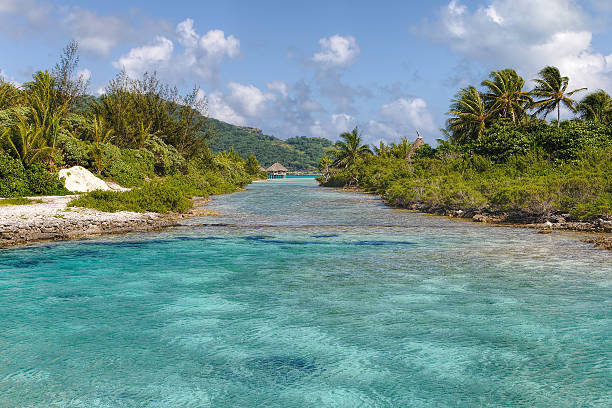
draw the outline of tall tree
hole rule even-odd
[[[368,154],[372,154],[372,152],[367,144],[362,145],[362,138],[356,126],[351,132],[345,132],[340,135],[342,140],[336,143],[335,159],[334,166],[347,168],[356,162],[358,158]]]
[[[603,90],[599,90],[588,95],[578,104],[578,111],[582,119],[605,124],[610,122],[612,118],[612,97]]]
[[[488,109],[497,112],[498,117],[511,119],[514,124],[521,118],[525,116],[525,110],[534,102],[528,92],[522,90],[526,81],[512,69],[506,69],[501,71],[491,72],[489,79],[482,82],[482,86],[486,87],[487,91],[484,95],[484,99]]]
[[[551,112],[556,109],[557,113],[557,128],[560,124],[560,108],[562,104],[572,112],[576,112],[576,102],[569,97],[576,93],[584,90],[587,88],[581,88],[570,91],[567,90],[569,83],[569,77],[565,76],[561,76],[560,72],[557,67],[548,66],[539,71],[539,78],[534,79],[536,84],[535,88],[531,91],[531,95],[539,99],[533,103],[533,108],[536,108],[535,114],[544,113],[544,119]]]
[[[496,113],[495,109],[488,109],[481,94],[474,86],[470,86],[460,90],[452,101],[448,115],[452,116],[447,120],[447,127],[451,134],[453,142],[461,143],[465,143],[475,139],[479,139],[487,125]]]
[[[59,62],[57,63],[52,71],[52,75],[55,81],[55,85],[58,91],[58,103],[67,105],[69,111],[75,106],[79,97],[85,96],[89,85],[89,76],[84,73],[78,73],[77,69],[79,62],[79,45],[77,41],[71,40],[62,51]]]

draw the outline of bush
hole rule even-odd
[[[0,150],[0,197],[15,197],[27,195],[29,194],[25,170],[21,162],[8,156],[4,151]]]
[[[72,193],[66,189],[64,183],[64,179],[59,177],[58,173],[52,173],[48,171],[41,165],[34,165],[26,170],[26,174],[28,185],[29,195],[66,195]]]
[[[111,158],[110,162],[103,172],[104,176],[112,179],[119,184],[125,187],[135,187],[142,186],[146,181],[155,178],[155,173],[154,169],[155,163],[155,159],[153,154],[145,149],[134,150],[132,149],[123,149],[109,144],[104,146],[107,150],[104,152],[105,156]]]
[[[124,192],[104,191],[94,191],[86,194],[70,202],[68,206],[84,207],[91,208],[106,212],[130,211],[137,212],[155,212],[159,213],[180,212],[184,212],[191,208],[192,204],[184,195],[180,189],[166,184],[162,182],[156,181],[147,184],[141,188],[136,189]]]
[[[170,175],[186,171],[187,164],[185,158],[172,146],[170,146],[165,143],[157,136],[151,136],[145,143],[146,149],[152,153],[154,158],[154,170],[157,175],[161,176]]]
[[[48,172],[42,165],[34,165],[27,169],[24,168],[22,163],[18,160],[10,157],[4,152],[0,150],[0,197],[17,197],[31,195],[63,195],[71,193],[64,188],[64,181],[55,173]]]
[[[63,162],[67,167],[78,166],[89,167],[89,144],[70,135],[64,134],[58,134],[56,141],[56,146],[60,151],[63,157]]]

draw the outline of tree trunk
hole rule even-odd
[[[557,107],[558,119],[557,126],[559,129],[560,123],[560,103],[557,103]]]

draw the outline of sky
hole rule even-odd
[[[592,91],[603,89],[612,94],[612,30],[608,28],[612,17],[612,0],[540,0],[320,1],[261,0],[257,1],[90,1],[0,0],[0,76],[17,84],[28,81],[35,71],[53,68],[64,46],[74,38],[80,45],[80,73],[90,78],[90,94],[102,94],[107,83],[124,68],[132,78],[154,70],[162,80],[186,92],[198,86],[200,96],[208,101],[208,115],[230,123],[261,128],[266,133],[284,139],[295,136],[326,137],[336,141],[340,133],[358,126],[366,143],[394,142],[402,138],[415,139],[417,129],[430,144],[441,137],[451,99],[462,86],[477,85],[493,71],[514,67],[529,83],[545,65],[554,65],[570,78],[570,88],[588,87]]]

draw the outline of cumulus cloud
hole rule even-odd
[[[400,98],[388,104],[383,105],[380,111],[383,118],[396,125],[402,130],[406,131],[411,130],[413,134],[414,129],[418,129],[427,132],[431,132],[436,130],[436,128],[433,116],[429,110],[426,103],[423,99],[419,98],[408,99],[404,98]]]
[[[321,137],[336,140],[341,133],[351,131],[357,124],[356,118],[346,113],[335,113],[317,120],[309,127],[310,135],[314,137]]]
[[[231,93],[228,97],[234,107],[236,107],[238,111],[249,117],[254,117],[263,115],[267,108],[267,103],[276,99],[273,94],[263,92],[258,88],[253,85],[245,85],[234,82],[229,82],[228,87]]]
[[[592,49],[592,33],[589,28],[591,20],[578,3],[572,0],[491,0],[485,5],[472,10],[458,0],[452,0],[440,12],[437,22],[421,27],[427,34],[465,56],[479,61],[491,69],[514,67],[529,79],[534,77],[539,69],[547,65],[555,65],[565,74],[569,76],[574,87],[609,88],[612,84],[612,55],[604,55]]]
[[[285,81],[271,81],[266,84],[267,87],[269,91],[277,93],[283,98],[287,98],[288,96],[288,87]]]
[[[119,44],[125,39],[125,34],[131,31],[131,27],[128,22],[121,18],[116,16],[101,16],[91,11],[77,7],[73,7],[64,20],[65,26],[69,28],[75,38],[79,43],[80,47],[83,51],[90,52],[103,56],[108,56],[111,50]]]
[[[194,30],[194,21],[191,19],[187,19],[177,25],[176,32],[179,43],[184,47],[184,52],[177,59],[177,64],[184,70],[192,72],[200,79],[216,81],[218,78],[220,64],[227,58],[236,58],[240,53],[240,41],[232,35],[226,36],[223,30],[211,30],[201,36]]]
[[[313,55],[313,61],[324,68],[344,68],[353,64],[360,52],[359,46],[353,36],[348,36],[344,37],[339,35],[334,35],[328,38],[321,38],[319,41],[320,51]]]
[[[208,98],[208,107],[210,116],[216,119],[232,124],[241,126],[247,124],[247,119],[234,110],[227,101],[224,100],[224,95],[220,92],[212,92]]]
[[[139,47],[133,48],[126,54],[117,61],[113,62],[113,66],[119,69],[124,69],[129,76],[137,76],[147,71],[152,71],[165,68],[172,57],[174,47],[172,41],[162,36],[158,36],[153,43]]]
[[[177,25],[175,31],[177,43],[183,48],[178,53],[174,52],[176,48],[172,40],[164,36],[157,36],[153,43],[133,48],[112,65],[119,68],[125,67],[129,75],[138,75],[144,72],[156,70],[163,74],[171,77],[175,80],[190,76],[203,80],[216,82],[218,78],[220,65],[227,58],[233,58],[240,54],[240,43],[238,39],[231,35],[226,36],[222,30],[211,30],[203,35],[199,35],[194,28],[194,20],[186,19]]]

